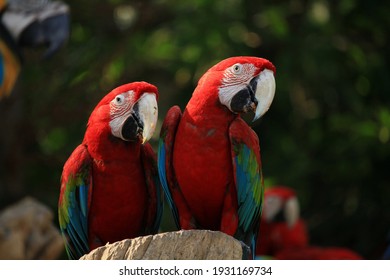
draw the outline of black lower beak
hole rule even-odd
[[[122,136],[124,140],[131,141],[137,141],[142,138],[143,126],[143,124],[139,117],[137,112],[135,111],[127,118],[122,127]]]
[[[256,109],[258,102],[255,97],[255,90],[257,86],[258,77],[254,77],[250,82],[245,88],[236,93],[232,99],[230,104],[231,110],[237,113],[241,113],[241,112],[245,113],[250,111],[254,111]]]

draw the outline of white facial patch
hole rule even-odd
[[[110,112],[111,120],[109,123],[113,135],[124,140],[125,140],[122,135],[122,127],[127,118],[131,115],[134,102],[134,91],[129,91],[117,95],[110,103]]]
[[[233,112],[230,107],[231,101],[235,94],[243,89],[247,87],[254,75],[256,68],[253,64],[245,63],[247,64],[241,64],[237,63],[230,67],[225,70],[224,75],[221,86],[219,88],[219,99],[221,103],[227,107]]]
[[[277,196],[270,196],[272,195],[265,197],[264,203],[263,214],[267,222],[268,221],[269,222],[273,220],[273,219],[280,210],[282,206],[283,203],[281,198]]]

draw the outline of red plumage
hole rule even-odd
[[[260,225],[260,229],[257,248],[256,255],[265,255],[274,256],[280,251],[286,249],[291,249],[302,248],[308,246],[309,239],[308,236],[306,226],[303,220],[299,219],[295,224],[290,227],[284,222],[276,222],[268,223],[262,219]]]
[[[150,206],[155,208],[155,202],[149,200],[148,188],[146,182],[143,157],[155,157],[151,147],[148,143],[142,146],[140,142],[126,142],[118,138],[113,138],[109,125],[109,106],[105,106],[118,94],[132,89],[135,93],[134,102],[145,92],[158,92],[155,87],[145,83],[136,85],[132,84],[129,88],[126,84],[115,89],[103,99],[96,107],[90,117],[83,144],[87,146],[90,154],[94,160],[92,164],[93,190],[90,207],[89,222],[89,237],[91,249],[106,243],[134,237],[143,234],[146,227],[146,210]]]
[[[176,133],[173,155],[173,165],[178,183],[189,209],[184,209],[181,214],[185,217],[194,217],[196,221],[201,227],[214,230],[220,230],[226,212],[224,208],[225,201],[230,202],[230,206],[237,211],[237,195],[234,183],[234,176],[231,155],[231,144],[228,136],[229,126],[239,115],[233,113],[218,101],[218,89],[221,85],[225,69],[234,64],[233,60],[226,60],[210,69],[201,79],[186,107]],[[241,63],[255,63],[258,67],[254,76],[264,69],[276,69],[268,60],[249,58],[245,59],[236,59]],[[228,217],[229,222],[225,222],[223,231],[231,235],[237,231],[237,212]],[[181,219],[182,228],[194,228],[189,219]],[[241,137],[253,139],[258,137],[250,132],[249,127],[245,124],[248,128]],[[190,164],[190,169],[186,163]]]
[[[176,134],[175,143],[173,154],[173,164],[177,180],[190,210],[185,209],[181,214],[184,217],[189,216],[194,216],[197,222],[204,228],[219,231],[223,213],[222,212],[224,198],[228,187],[230,196],[236,196],[234,186],[230,185],[234,182],[231,160],[229,139],[227,136],[228,126],[236,116],[230,113],[228,109],[221,106],[215,106],[218,96],[214,96],[215,100],[206,103],[201,97],[197,97],[196,92],[205,91],[216,92],[216,88],[209,88],[205,89],[198,86],[196,91],[184,112]],[[191,225],[192,221],[187,219],[181,219],[183,229],[197,228],[195,225]],[[203,111],[197,111],[198,102],[205,102],[202,107]],[[233,225],[229,233],[236,232]],[[189,169],[186,162],[191,164]],[[237,208],[237,204],[233,207]]]
[[[161,194],[158,176],[156,157],[149,143],[142,144],[142,138],[147,125],[154,127],[157,119],[157,88],[145,82],[135,82],[118,87],[105,96],[94,109],[89,119],[83,142],[72,154],[67,161],[63,169],[59,207],[60,226],[66,240],[67,249],[70,257],[75,258],[86,251],[80,245],[84,233],[87,238],[89,250],[107,243],[157,232],[161,208]],[[152,123],[148,122],[144,112],[150,109],[154,114]],[[83,202],[88,204],[88,217],[83,216]],[[84,197],[81,190],[84,185],[88,188],[88,196]],[[87,233],[81,226],[85,221],[87,225]],[[151,137],[149,132],[147,139]],[[80,250],[79,254],[74,252]]]
[[[113,242],[127,238],[131,238],[145,234],[147,211],[149,207],[155,207],[155,202],[149,198],[157,199],[148,194],[142,157],[146,153],[145,148],[140,145],[136,145],[133,147],[124,147],[113,149],[115,154],[119,157],[111,161],[103,161],[94,160],[92,165],[93,191],[91,198],[89,221],[89,231],[90,249],[103,245],[107,242]],[[111,146],[107,144],[107,150]]]
[[[309,237],[306,225],[303,219],[299,218],[299,206],[295,191],[289,187],[281,186],[275,186],[265,190],[263,215],[262,216],[256,251],[256,255],[261,256],[271,256],[276,259],[303,260],[349,260],[362,259],[360,255],[347,248],[333,247],[322,247],[309,245]]]
[[[275,256],[275,254],[281,250],[286,249],[302,248],[308,246],[309,240],[306,226],[303,220],[299,219],[299,205],[297,200],[295,191],[290,188],[282,186],[275,186],[265,190],[263,212],[260,225],[260,230],[256,250],[256,255],[264,255]]]
[[[241,119],[240,114],[256,110],[256,118],[265,113],[272,101],[275,89],[274,74],[275,68],[268,60],[254,57],[233,57],[225,60],[210,68],[202,77],[183,113],[177,106],[170,108],[162,126],[159,153],[159,169],[162,182],[166,179],[165,190],[178,226],[183,229],[205,229],[222,231],[239,239],[252,246],[254,241],[252,236],[256,236],[261,209],[263,186],[263,180],[261,172],[260,149],[257,134]]]

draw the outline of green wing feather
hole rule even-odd
[[[253,254],[255,253],[257,235],[259,227],[264,193],[264,187],[260,156],[260,148],[257,135],[254,132],[242,119],[238,118],[231,124],[229,131],[230,136],[232,155],[232,159],[234,170],[234,176],[236,185],[238,205],[238,228],[235,237],[243,241],[250,246]]]
[[[86,253],[89,252],[88,233],[88,220],[89,196],[92,187],[91,172],[91,158],[85,146],[79,145],[75,150],[65,164],[62,176],[61,190],[58,208],[59,222],[61,233],[64,239],[66,251],[70,259],[78,259]]]
[[[176,133],[182,114],[180,108],[177,106],[173,106],[168,110],[161,129],[157,155],[158,161],[158,168],[159,176],[162,188],[165,194],[166,200],[171,210],[177,228],[180,229],[179,206],[182,210],[187,207],[181,194],[180,189],[175,177],[172,165],[173,161],[173,145]]]

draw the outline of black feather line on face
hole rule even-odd
[[[279,210],[272,220],[272,222],[284,222],[285,224],[286,220],[286,217],[285,217],[283,209]]]
[[[235,94],[231,101],[231,102],[230,106],[232,111],[238,113],[244,112],[245,113],[254,110],[253,105],[254,103],[257,107],[258,102],[255,97],[255,90],[257,86],[258,77],[254,77],[250,82],[249,85]]]
[[[124,140],[131,141],[136,141],[142,138],[143,126],[143,124],[139,116],[138,111],[138,104],[135,104],[133,108],[133,113],[127,118],[122,127],[122,136]]]

